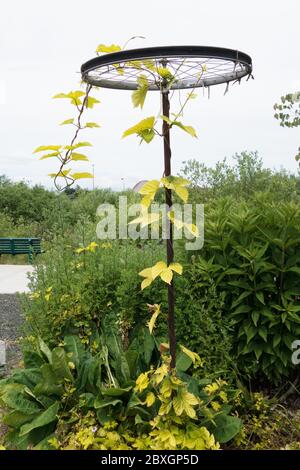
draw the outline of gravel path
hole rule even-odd
[[[7,350],[7,363],[8,369],[13,366],[18,364],[20,357],[20,351],[17,342],[18,338],[20,335],[20,329],[22,322],[21,307],[18,299],[16,295],[10,294],[2,294],[0,297],[0,339],[5,341]]]

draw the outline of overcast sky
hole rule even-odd
[[[122,44],[133,35],[144,35],[146,40],[135,40],[130,47],[144,47],[164,45],[207,45],[238,49],[252,56],[255,80],[232,86],[229,93],[224,97],[224,86],[212,87],[209,101],[200,91],[198,99],[191,102],[184,115],[184,124],[195,126],[198,136],[197,141],[177,128],[172,134],[174,175],[180,168],[182,161],[193,158],[212,165],[219,160],[245,150],[257,150],[267,167],[285,168],[295,172],[298,167],[294,159],[300,140],[299,129],[282,129],[273,117],[273,105],[281,95],[300,89],[299,25],[300,0],[245,1],[237,0],[183,1],[139,0],[128,1],[72,0],[12,0],[1,3],[0,30],[0,126],[1,137],[0,158],[0,172],[15,180],[25,179],[31,182],[52,186],[46,174],[57,169],[54,160],[41,161],[31,152],[39,145],[68,143],[70,129],[65,126],[59,127],[58,123],[72,116],[73,109],[65,100],[51,100],[53,94],[78,88],[80,65],[95,55],[95,48],[99,43]],[[89,119],[101,123],[101,129],[86,130],[82,134],[82,140],[91,140],[94,146],[89,151],[91,162],[95,164],[96,186],[122,188],[121,177],[128,188],[140,180],[160,177],[162,173],[162,142],[158,139],[149,145],[139,146],[136,137],[121,140],[122,131],[144,118],[159,111],[159,97],[156,92],[150,93],[143,111],[132,108],[130,92],[101,89],[98,94],[102,104],[89,114]],[[81,171],[91,171],[91,164],[83,163],[74,168]],[[88,180],[83,186],[92,186]]]

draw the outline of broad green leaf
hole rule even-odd
[[[127,395],[131,392],[132,388],[130,385],[129,387],[121,388],[120,387],[114,388],[102,388],[101,391],[102,395],[106,396],[117,397]]]
[[[36,417],[38,416],[38,413],[34,414],[26,414],[19,411],[13,411],[4,415],[2,420],[4,424],[10,427],[14,428],[19,429],[22,425],[31,421]]]
[[[104,399],[101,397],[97,397],[94,403],[94,407],[95,409],[99,409],[104,408],[110,406],[115,406],[120,403],[122,403],[123,402],[119,399]]]
[[[80,173],[74,173],[71,175],[70,176],[75,180],[82,179],[93,178],[93,175],[91,173],[87,172],[84,172]]]
[[[63,348],[61,347],[57,347],[53,349],[52,354],[52,365],[54,373],[55,373],[59,380],[64,381],[62,380],[67,380],[73,382],[73,376],[68,365],[66,354]]]
[[[208,429],[213,433],[216,440],[221,443],[226,443],[239,433],[242,427],[242,421],[238,418],[233,416],[229,416],[224,414],[222,414],[215,417],[214,418],[215,425],[207,425]]]
[[[124,138],[130,135],[136,134],[139,135],[144,131],[148,131],[153,129],[155,122],[155,117],[153,116],[147,117],[149,118],[144,119],[124,132],[122,137]]]
[[[255,325],[256,326],[257,326],[258,320],[260,316],[260,312],[256,311],[253,311],[251,315],[253,322]]]
[[[57,415],[60,407],[60,403],[59,402],[55,402],[55,403],[37,417],[33,419],[31,423],[25,424],[21,427],[20,432],[20,436],[23,436],[27,434],[33,430],[44,426],[57,420],[58,416]]]
[[[189,368],[193,363],[193,362],[190,357],[185,354],[181,351],[180,351],[176,358],[176,369],[183,372],[187,371]]]
[[[44,341],[39,336],[38,340],[38,344],[40,352],[45,356],[50,364],[52,363],[52,354],[50,349]]]
[[[55,395],[60,396],[63,394],[64,390],[62,386],[51,365],[48,363],[42,365],[40,369],[43,377],[43,380],[38,383],[34,389],[34,394],[40,398],[42,396],[51,396]]]
[[[85,352],[85,349],[81,341],[78,336],[73,335],[69,335],[64,338],[65,349],[67,352],[72,354],[71,359],[74,363],[78,369],[81,360]]]
[[[25,397],[23,393],[25,388],[24,386],[17,384],[10,384],[5,386],[4,390],[1,394],[1,400],[5,405],[7,407],[13,410],[19,411],[22,413],[29,415],[34,414],[40,411],[40,407],[37,402],[32,401],[32,400]]]
[[[201,361],[200,356],[196,353],[189,350],[189,349],[182,345],[180,345],[180,348],[184,354],[185,354],[192,360],[193,364],[197,363],[201,363]]]
[[[263,292],[256,292],[256,297],[261,303],[265,305],[264,295]]]

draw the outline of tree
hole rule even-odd
[[[287,127],[292,128],[300,126],[300,92],[294,92],[296,93],[286,95],[281,97],[281,102],[274,105],[274,109],[276,112],[274,116],[278,121],[279,119],[281,127]],[[298,149],[298,153],[295,158],[298,162],[300,159],[300,146]]]

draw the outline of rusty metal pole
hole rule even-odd
[[[176,345],[175,322],[175,306],[174,287],[173,278],[168,288],[168,331],[171,361],[170,367],[171,369],[175,368],[176,362]],[[167,177],[171,175],[171,158],[170,135],[170,128],[168,123],[164,119],[162,128],[164,144],[164,176]],[[174,260],[173,237],[173,227],[168,217],[167,218],[166,224],[167,232],[167,239],[166,243],[167,253],[167,264],[170,265]],[[169,91],[162,91],[162,107],[163,115],[169,118],[170,110]],[[167,207],[167,211],[169,212],[172,206],[172,190],[165,188],[165,199]]]

